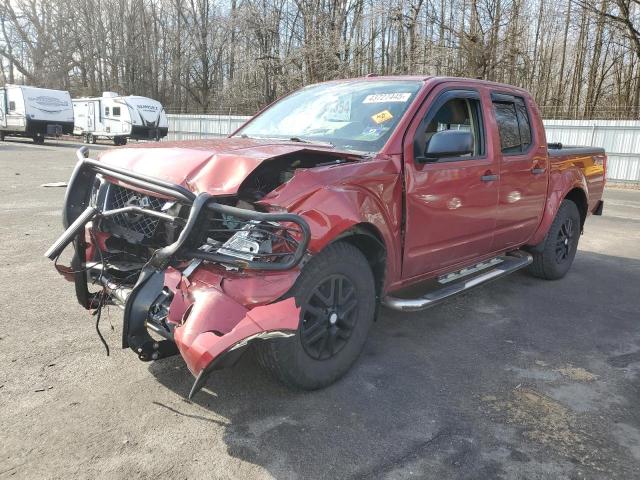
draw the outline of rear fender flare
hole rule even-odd
[[[586,180],[582,172],[577,169],[572,169],[563,171],[552,171],[548,196],[540,225],[528,243],[529,246],[542,247],[547,234],[553,222],[562,202],[572,190],[576,190],[580,191],[584,197],[585,201],[588,199],[588,188]]]

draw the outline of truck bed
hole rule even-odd
[[[588,198],[587,199],[588,204],[587,208],[588,212],[601,214],[602,210],[601,200],[606,180],[605,176],[606,166],[606,154],[603,148],[587,146],[565,146],[560,143],[548,143],[548,153],[550,162],[551,172],[565,170],[568,163],[572,166],[568,168],[577,168],[582,170],[586,184],[583,186]]]

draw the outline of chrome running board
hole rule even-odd
[[[466,276],[472,275],[480,271],[491,267],[503,262],[502,257],[495,257],[491,259],[483,262],[480,262],[476,264],[462,269],[454,272],[439,276],[437,279],[440,284],[444,284],[459,280]]]
[[[491,269],[477,276],[465,280],[450,284],[432,291],[420,297],[409,299],[395,297],[388,295],[383,299],[383,305],[389,308],[400,311],[417,311],[429,308],[449,298],[469,290],[484,283],[494,280],[514,272],[529,265],[533,260],[531,255],[525,252],[517,251],[510,254],[498,257],[502,261],[498,263]]]

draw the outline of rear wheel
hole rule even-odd
[[[310,390],[324,387],[336,381],[346,373],[362,351],[369,330],[374,318],[376,297],[374,278],[365,256],[355,247],[346,243],[338,242],[328,247],[309,261],[296,281],[293,292],[300,310],[299,327],[294,337],[266,341],[257,346],[259,364],[287,386]]]
[[[4,141],[5,137],[5,133],[0,131],[0,141]]]
[[[44,144],[45,140],[44,135],[40,134],[35,134],[33,137],[33,142],[36,144]]]
[[[533,261],[529,268],[529,272],[536,277],[553,280],[564,277],[571,266],[576,253],[581,229],[581,219],[579,211],[575,203],[569,200],[564,200],[561,204],[559,209],[546,237],[541,251],[532,253]]]

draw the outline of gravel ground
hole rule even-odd
[[[590,217],[573,268],[563,281],[543,282],[520,272],[424,312],[408,314],[383,311],[357,364],[341,382],[314,393],[293,393],[266,377],[249,354],[234,368],[211,375],[206,388],[191,402],[184,400],[193,380],[179,356],[150,364],[139,362],[132,352],[119,349],[121,314],[114,309],[102,325],[113,352],[108,358],[94,331],[93,319],[75,303],[72,285],[60,278],[42,253],[62,231],[60,219],[64,188],[41,188],[43,183],[66,181],[75,162],[73,145],[67,143],[39,146],[17,141],[0,143],[0,258],[2,269],[0,292],[0,478],[390,478],[494,478],[517,479],[640,478],[640,314],[640,191],[607,189],[604,217]]]

